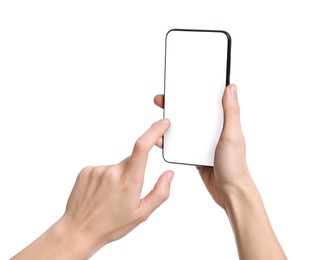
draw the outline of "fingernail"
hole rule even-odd
[[[233,97],[237,97],[237,86],[232,84],[230,88],[230,92]]]
[[[158,121],[161,121],[162,123],[169,124],[170,122],[170,120],[166,118],[164,118]]]
[[[173,179],[174,175],[174,172],[170,171],[168,172],[166,177],[168,182],[171,183]]]

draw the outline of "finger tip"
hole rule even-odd
[[[164,118],[161,120],[163,124],[164,123],[166,125],[170,126],[171,123],[169,119],[168,118]]]
[[[154,95],[153,101],[156,105],[157,104],[159,96],[160,95],[156,95],[155,97]]]
[[[171,183],[173,179],[174,176],[174,172],[170,170],[169,171],[168,170],[166,174],[166,178],[169,184],[170,183]]]
[[[163,94],[159,94],[155,96],[153,100],[155,105],[156,105],[161,108],[165,107],[164,106],[164,96]]]
[[[232,83],[230,83],[227,87],[235,86],[236,88],[236,84]]]
[[[237,86],[234,84],[229,84],[225,89],[222,100],[223,106],[224,106],[228,105],[226,104],[234,100],[235,101],[237,101]]]

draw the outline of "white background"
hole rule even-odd
[[[308,200],[309,196],[308,181],[309,113],[308,90],[309,45],[308,30],[309,19],[306,1],[192,1],[65,1],[2,1],[0,3],[0,203],[1,207],[0,236],[0,259],[7,259],[35,239],[63,214],[67,198],[79,171],[83,166],[116,163],[129,155],[136,138],[146,130],[151,123],[162,117],[162,111],[153,105],[152,100],[155,94],[163,92],[164,38],[167,31],[172,28],[220,29],[228,31],[232,37],[232,58],[231,81],[237,84],[242,112],[242,123],[247,145],[247,158],[251,173],[262,195],[276,234],[290,259],[309,259],[308,244],[309,225]],[[232,232],[226,215],[212,200],[205,189],[194,167],[169,165],[163,161],[160,150],[155,148],[151,153],[146,174],[144,193],[148,192],[161,172],[168,168],[176,171],[169,200],[144,223],[124,238],[105,247],[96,254],[92,259],[237,259],[237,253]]]

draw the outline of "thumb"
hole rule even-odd
[[[149,192],[144,198],[140,200],[140,204],[139,209],[141,214],[145,219],[156,209],[165,201],[168,199],[170,190],[170,185],[174,175],[174,172],[170,171],[165,171],[159,178],[152,191]]]
[[[237,92],[237,88],[236,85],[231,84],[226,87],[224,93],[222,101],[222,102],[224,114],[224,121],[222,135],[225,137],[229,137],[233,138],[237,137],[242,134],[240,120],[240,108],[238,102]]]

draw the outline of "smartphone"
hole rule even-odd
[[[231,37],[228,32],[219,30],[201,30],[179,29],[172,29],[166,34],[165,43],[164,95],[164,111],[163,117],[168,118],[171,122],[171,127],[163,137],[163,157],[165,161],[172,163],[206,166],[214,166],[214,159],[215,149],[219,139],[223,124],[223,111],[221,103],[222,97],[225,87],[229,84],[231,55]]]

